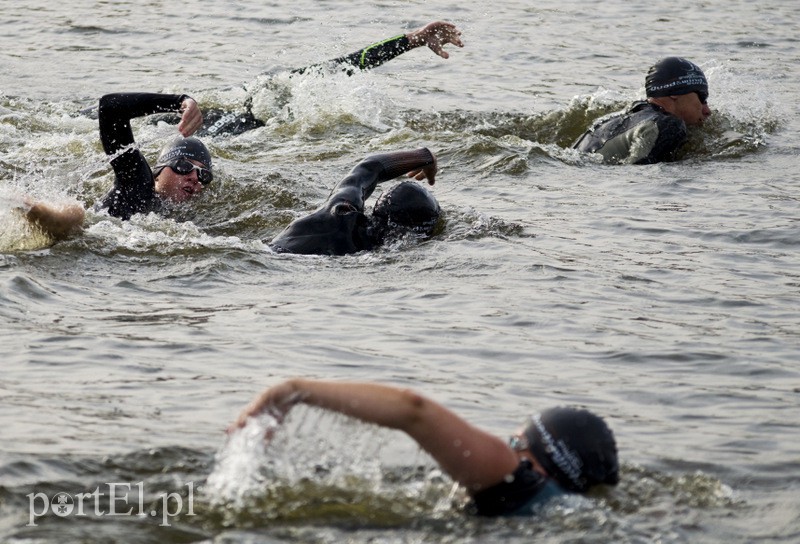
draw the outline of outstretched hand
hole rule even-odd
[[[227,432],[231,433],[245,426],[249,418],[257,416],[263,412],[267,412],[275,418],[280,424],[286,415],[295,403],[299,401],[300,397],[294,390],[289,381],[267,389],[263,392],[250,403],[240,414],[236,421],[228,427]]]
[[[460,37],[461,33],[454,24],[441,21],[437,21],[428,24],[421,28],[408,34],[409,43],[414,47],[426,45],[436,54],[445,59],[449,58],[449,53],[443,50],[444,45],[449,44],[455,45],[459,47],[464,47]]]
[[[190,98],[185,98],[182,103],[180,109],[182,116],[177,128],[183,137],[188,137],[195,133],[203,124],[203,118],[201,110],[194,99]]]

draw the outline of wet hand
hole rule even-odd
[[[415,47],[426,45],[436,54],[445,59],[449,58],[449,53],[443,50],[444,45],[449,44],[455,45],[459,47],[463,47],[463,43],[460,37],[461,33],[454,24],[441,21],[436,21],[408,34],[407,36],[411,45]]]
[[[194,99],[190,98],[186,98],[182,103],[180,109],[182,116],[177,128],[183,137],[188,137],[195,133],[203,124],[203,118],[201,110]]]
[[[434,185],[435,181],[435,177],[437,170],[436,164],[435,163],[426,167],[414,170],[408,173],[408,177],[421,181],[427,179],[429,185]]]
[[[227,432],[229,434],[245,426],[249,417],[254,417],[266,411],[280,424],[293,405],[297,403],[300,399],[300,395],[296,392],[290,382],[285,382],[264,391],[253,400],[240,414],[236,421],[228,427]]]

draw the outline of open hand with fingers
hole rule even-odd
[[[463,43],[461,39],[461,32],[454,24],[441,21],[437,21],[428,24],[421,28],[408,34],[407,37],[411,46],[416,47],[426,45],[436,54],[445,59],[449,58],[449,53],[444,50],[444,45],[451,44],[459,47],[463,47]]]

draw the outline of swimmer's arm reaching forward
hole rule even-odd
[[[395,36],[373,44],[348,55],[331,60],[328,64],[349,66],[363,70],[368,70],[379,66],[414,48],[426,46],[439,56],[445,59],[449,58],[449,53],[444,50],[444,46],[450,44],[463,48],[460,30],[452,23],[440,21],[435,21],[407,34]],[[293,72],[302,73],[311,68],[320,66],[314,65],[309,67],[298,69]]]
[[[472,425],[440,404],[410,390],[372,383],[339,382],[294,379],[265,390],[244,410],[229,431],[244,426],[248,418],[268,411],[280,421],[295,404],[301,403],[344,414],[362,421],[405,432],[436,460],[440,467],[456,481],[465,486],[468,492],[473,493],[499,483],[516,468],[519,459],[506,442]]]
[[[434,185],[437,168],[437,163],[435,155],[425,147],[414,150],[400,151],[377,154],[368,157],[362,161],[341,181],[336,185],[324,206],[329,207],[337,206],[342,202],[346,202],[353,206],[359,211],[363,211],[365,202],[374,191],[379,183],[390,180],[405,174],[418,180],[426,179],[430,185]]]
[[[61,240],[66,238],[71,234],[81,230],[85,214],[83,207],[79,204],[69,204],[58,206],[25,198],[25,203],[29,208],[24,214],[27,220],[38,227],[49,236],[56,240]]]

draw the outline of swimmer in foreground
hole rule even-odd
[[[383,194],[374,206],[372,218],[364,214],[365,202],[374,191],[378,183],[406,174],[420,181],[427,178],[429,184],[434,185],[437,168],[435,156],[426,147],[416,150],[392,152],[370,156],[361,162],[341,181],[337,184],[324,204],[312,213],[294,221],[282,232],[271,241],[274,251],[303,254],[342,255],[372,249],[382,244],[389,235],[411,232],[422,237],[431,236],[440,214],[440,208],[435,198],[421,185],[408,181],[399,184]]]
[[[449,54],[443,47],[449,44],[462,47],[461,32],[450,22],[434,21],[416,30],[377,42],[348,55],[308,67],[292,70],[291,74],[301,74],[314,70],[330,72],[343,69],[348,75],[352,75],[356,70],[365,71],[379,66],[414,48],[426,46],[437,55],[445,59],[449,59]],[[197,132],[197,136],[218,135],[225,134],[234,135],[263,126],[264,122],[256,117],[252,112],[252,95],[246,99],[242,111],[227,111],[216,109],[206,109],[205,114],[206,122]]]
[[[485,516],[529,514],[545,500],[567,493],[585,493],[599,484],[616,485],[619,480],[616,443],[612,431],[600,417],[584,409],[560,407],[550,409],[533,416],[522,429],[507,442],[474,426],[438,403],[410,390],[371,383],[340,382],[293,379],[267,389],[259,395],[244,410],[228,431],[232,432],[244,426],[249,418],[267,412],[281,422],[293,406],[300,403],[347,415],[362,421],[405,432],[427,452],[451,478],[463,486],[471,498],[470,511]]]
[[[602,156],[605,163],[648,164],[675,160],[677,152],[686,142],[688,137],[687,126],[701,126],[711,113],[707,100],[709,95],[706,77],[697,65],[681,57],[669,57],[661,60],[650,68],[645,79],[647,101],[637,101],[627,110],[602,119],[580,137],[573,145],[573,149],[589,153],[596,153]]]

